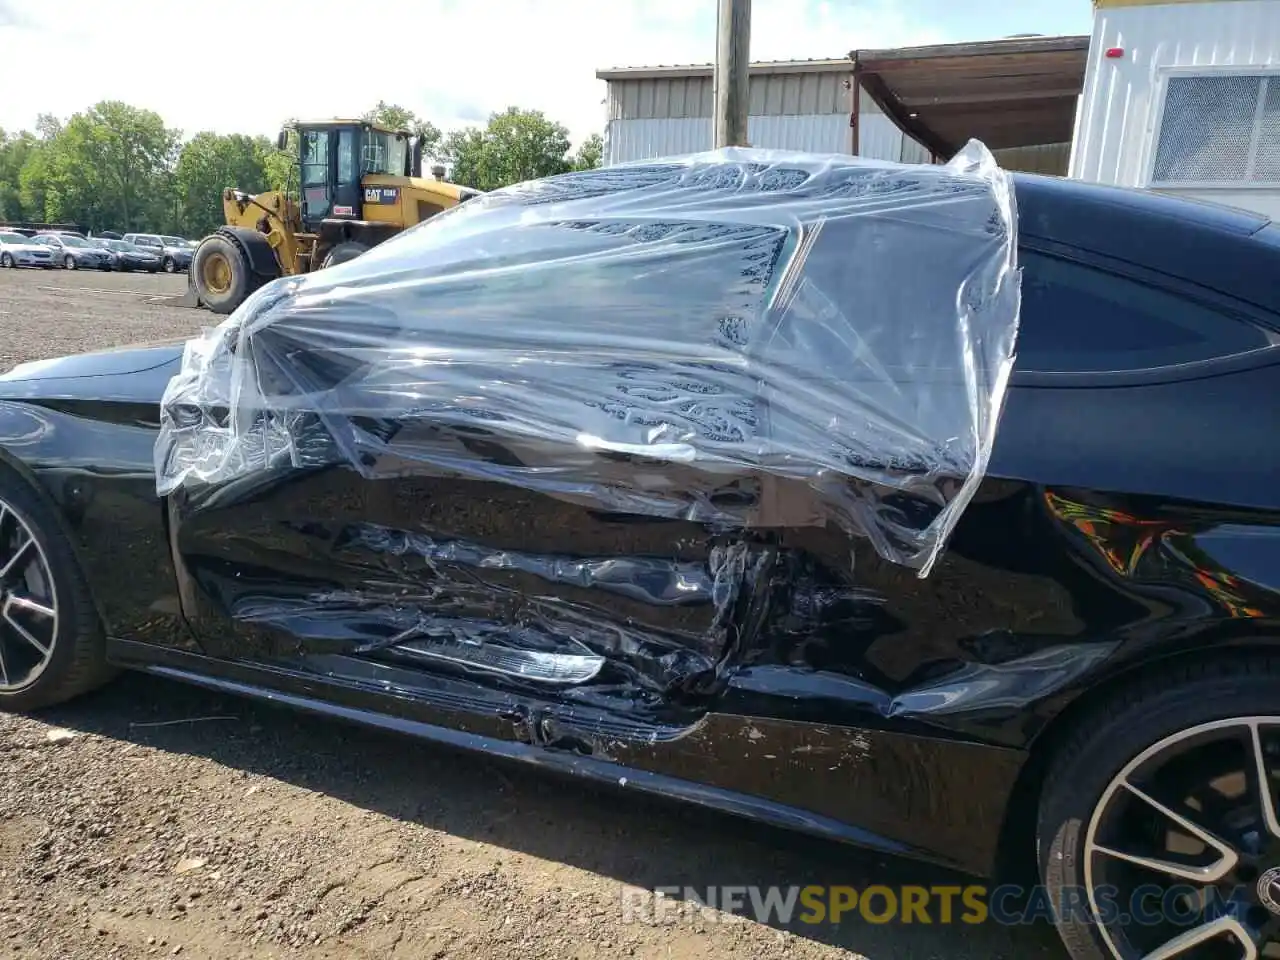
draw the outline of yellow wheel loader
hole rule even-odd
[[[186,304],[230,314],[257,288],[275,277],[305,273],[350,260],[401,231],[481,193],[438,179],[423,179],[421,142],[407,132],[387,129],[363,120],[327,120],[295,124],[298,162],[287,190],[251,195],[232,187],[223,192],[225,225],[200,242],[190,264]],[[286,149],[289,130],[280,133],[279,149]]]

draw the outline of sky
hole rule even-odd
[[[538,109],[568,127],[575,142],[603,129],[605,87],[594,71],[611,66],[708,63],[714,58],[716,0],[386,0],[366,6],[343,0],[0,0],[0,62],[5,80],[0,98],[0,129],[32,128],[40,112],[66,117],[106,98],[154,110],[187,137],[201,130],[274,135],[285,119],[359,115],[382,99],[410,108],[444,130],[484,122],[490,113],[511,106]],[[854,49],[991,39],[1022,33],[1053,35],[1090,32],[1091,0],[753,0],[752,60],[839,58]]]

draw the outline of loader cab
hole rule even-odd
[[[420,176],[421,155],[410,133],[388,129],[363,121],[327,121],[322,123],[301,123],[297,125],[302,223],[304,231],[316,233],[322,221],[336,219],[363,220],[364,195],[362,181],[366,175]]]

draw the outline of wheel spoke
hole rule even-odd
[[[1249,724],[1251,746],[1255,765],[1256,787],[1265,827],[1273,838],[1280,838],[1280,821],[1277,817],[1277,813],[1270,773],[1268,769],[1262,743],[1259,722],[1254,721]]]
[[[1092,849],[1095,853],[1123,861],[1196,884],[1207,885],[1215,882],[1228,873],[1234,864],[1223,859],[1205,866],[1191,866],[1173,861],[1130,853],[1110,847],[1095,844]]]
[[[57,635],[58,621],[58,605],[50,566],[33,528],[16,509],[0,501],[0,575],[0,690],[13,690],[27,687],[37,679],[50,662]]]
[[[19,621],[12,615],[12,597],[9,602],[7,602],[0,616],[6,624],[44,657],[49,657],[49,646],[39,640]]]
[[[53,608],[32,599],[15,594],[10,596],[7,602],[9,607],[16,607],[38,615],[47,619],[56,619],[56,612]]]
[[[1161,803],[1127,780],[1122,780],[1120,785],[1149,806],[1218,853],[1219,857],[1215,862],[1204,865],[1192,865],[1162,858],[1135,854],[1098,843],[1091,845],[1092,852],[1117,859],[1180,879],[1203,885],[1214,883],[1226,876],[1236,865],[1239,858],[1237,853],[1228,843],[1182,814]]]
[[[1225,935],[1231,935],[1241,947],[1243,960],[1256,960],[1258,953],[1257,946],[1239,921],[1235,917],[1227,915],[1190,929],[1180,934],[1144,956],[1142,960],[1169,960],[1182,956],[1194,948]]]
[[[28,537],[17,549],[9,559],[0,569],[0,579],[7,577],[16,568],[18,563],[35,544],[34,538]]]

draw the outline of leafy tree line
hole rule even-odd
[[[201,237],[222,223],[221,192],[231,185],[255,194],[268,189],[286,189],[294,158],[266,137],[203,131],[185,139],[179,130],[168,127],[157,113],[116,101],[103,101],[64,121],[48,114],[38,117],[35,131],[0,132],[0,220],[79,223],[91,230],[141,231]],[[363,117],[421,136],[425,161],[446,164],[453,181],[487,191],[521,181],[600,165],[602,138],[594,134],[572,154],[568,130],[539,112],[512,107],[492,115],[485,127],[445,132],[402,106],[381,101]]]

